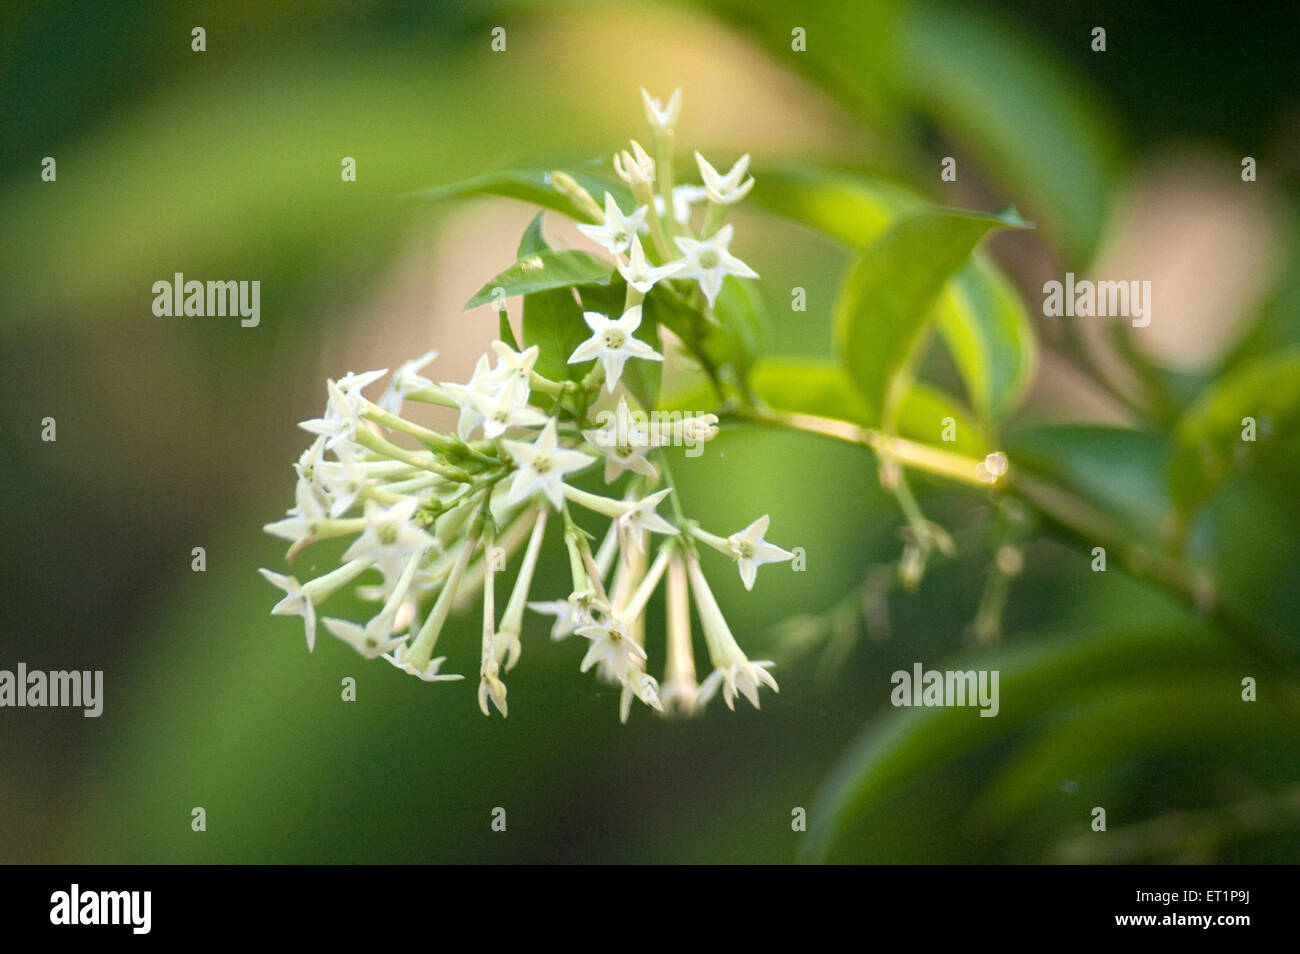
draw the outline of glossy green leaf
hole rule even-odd
[[[524,347],[539,346],[539,353],[535,368],[536,373],[555,381],[581,377],[579,369],[585,370],[585,366],[567,364],[567,358],[591,333],[582,316],[583,310],[570,288],[557,288],[525,295],[523,306],[522,333]]]
[[[978,254],[951,278],[941,294],[936,311],[936,324],[961,374],[974,409],[984,420],[995,420],[1015,408],[1031,380],[1037,360],[1037,345],[1030,319],[1020,295],[988,257]]]
[[[498,299],[581,285],[608,285],[614,271],[609,262],[595,255],[582,251],[545,251],[522,259],[489,281],[466,304],[465,311]]]
[[[512,198],[559,212],[578,221],[587,221],[588,217],[578,211],[570,200],[551,185],[549,172],[538,170],[517,170],[491,173],[465,180],[412,193],[405,198],[419,201],[434,202],[482,195]],[[610,192],[622,208],[629,208],[635,205],[630,192],[624,184],[615,180],[580,172],[569,174],[594,197],[596,203],[601,205],[605,191]]]
[[[1165,680],[1189,672],[1220,671],[1239,656],[1212,632],[1190,625],[1136,631],[1122,630],[1081,638],[1076,635],[1042,640],[1018,648],[977,655],[946,664],[945,669],[998,671],[999,675],[999,712],[995,718],[983,718],[975,707],[896,708],[868,727],[833,772],[809,816],[813,821],[803,853],[805,860],[824,860],[845,830],[906,784],[950,760],[1023,731],[1044,718],[1067,710],[1080,695],[1092,696],[1101,684],[1134,679],[1144,672]]]
[[[1013,211],[992,215],[956,210],[926,207],[905,213],[862,253],[850,270],[835,306],[835,349],[878,422],[890,411],[891,391],[896,388],[933,311],[933,307],[947,279],[965,263],[978,241],[993,229],[1027,227]]]
[[[551,251],[550,247],[543,236],[542,229],[544,223],[545,209],[533,218],[523,234],[517,248],[516,259],[522,260]]]
[[[845,172],[806,165],[788,165],[755,169],[755,178],[762,184],[754,190],[749,201],[759,207],[810,227],[851,248],[860,249],[876,239],[901,212],[922,204],[919,197],[900,185],[859,173]]]
[[[1175,445],[1170,461],[1168,474],[1169,488],[1176,505],[1185,513],[1195,510],[1213,494],[1215,489],[1236,468],[1238,456],[1258,451],[1283,435],[1293,434],[1300,414],[1300,348],[1294,348],[1245,362],[1209,388],[1181,417],[1175,427]],[[1255,443],[1243,440],[1247,417],[1255,421]]]
[[[1043,220],[1076,260],[1087,260],[1100,236],[1120,167],[1120,151],[1112,124],[1084,85],[1052,59],[1052,55],[1020,31],[983,10],[946,3],[910,3],[898,24],[897,77],[903,96],[932,116],[1009,189],[1034,216]]]

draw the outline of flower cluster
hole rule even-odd
[[[680,91],[665,106],[645,96],[657,159],[636,144],[614,159],[614,169],[642,204],[626,216],[607,192],[603,210],[576,183],[556,183],[595,210],[581,232],[609,251],[626,284],[625,306],[617,317],[588,309],[581,317],[591,335],[561,360],[575,372],[559,381],[538,372],[541,343],[520,347],[505,328],[466,382],[434,382],[425,370],[438,357],[433,351],[398,368],[377,400],[364,393],[388,372],[351,373],[330,382],[323,416],[300,424],[317,437],[297,461],[295,506],[265,531],[290,542],[288,560],[318,541],[349,538],[338,567],[306,583],[263,568],[262,574],[286,594],[271,612],[303,617],[309,651],[315,644],[318,605],[348,587],[379,608],[364,622],[324,616],[325,629],[369,658],[379,657],[427,682],[464,678],[441,671],[447,657],[434,655],[452,610],[482,599],[478,700],[482,712],[508,711],[504,675],[520,660],[525,610],[554,617],[551,638],[579,637],[589,644],[579,668],[621,688],[620,717],[626,721],[634,698],[657,710],[697,711],[719,692],[731,708],[738,693],[758,707],[760,685],[778,689],[765,661],[750,661],[733,636],[700,566],[699,549],[714,548],[736,563],[745,588],[753,588],[758,566],[794,555],[766,541],[767,516],[724,538],[685,518],[674,495],[667,449],[716,437],[717,415],[654,411],[632,420],[623,374],[629,362],[662,362],[663,356],[639,335],[644,297],[661,281],[695,287],[711,309],[726,275],[754,277],[755,273],[728,251],[732,228],[720,224],[726,209],[752,189],[745,156],[724,176],[697,154],[704,186],[673,188],[667,177]],[[559,522],[572,588],[555,599],[534,601],[531,588],[549,527]],[[666,593],[666,658],[662,684],[648,672],[646,609],[663,582]],[[443,406],[459,413],[454,433],[435,432],[402,416],[408,401]],[[690,605],[693,600],[712,672],[697,683]],[[580,488],[574,480],[603,459],[605,494]],[[496,579],[518,555],[517,570],[500,614]],[[608,425],[596,427],[595,406],[618,389],[617,413],[601,412]],[[702,230],[690,231],[691,204],[708,202]],[[602,524],[602,543],[582,528],[579,517]]]

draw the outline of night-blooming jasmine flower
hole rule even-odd
[[[468,398],[482,417],[483,436],[495,440],[512,427],[533,427],[543,425],[548,419],[547,415],[535,407],[519,402],[515,396],[523,385],[518,377],[512,377],[496,396],[488,396],[478,392],[470,392]]]
[[[599,663],[608,667],[609,671],[618,675],[621,681],[634,661],[646,659],[646,651],[628,636],[625,625],[614,617],[605,622],[581,627],[576,630],[577,634],[591,640],[591,644],[579,667],[583,674]]]
[[[635,547],[641,550],[643,531],[670,535],[677,534],[677,528],[655,512],[655,508],[671,492],[671,488],[666,488],[645,497],[616,519],[617,524],[629,535]]]
[[[616,174],[634,190],[655,183],[655,170],[654,161],[636,141],[632,139],[631,144],[633,151],[630,155],[625,149],[614,156],[613,163]]]
[[[682,109],[682,97],[680,88],[674,90],[666,105],[661,104],[659,100],[652,97],[645,89],[641,88],[641,93],[647,121],[655,131],[671,134],[674,130]]]
[[[772,663],[768,661],[751,662],[737,644],[700,569],[698,559],[691,553],[687,557],[687,569],[711,662],[715,669],[701,685],[696,704],[703,707],[721,689],[727,707],[734,710],[734,699],[738,692],[759,708],[758,686],[765,683],[775,691],[779,691],[776,681],[766,670]]]
[[[441,674],[439,670],[446,657],[437,657],[430,660],[423,668],[419,668],[410,662],[404,661],[403,657],[406,649],[405,643],[399,640],[399,645],[392,651],[381,657],[396,667],[427,682],[460,680],[464,678],[463,674]]]
[[[753,187],[755,180],[751,177],[742,183],[750,162],[749,154],[743,155],[725,176],[719,174],[716,169],[697,151],[695,156],[708,198],[714,202],[721,204],[734,204],[744,198]]]
[[[625,397],[620,397],[619,404],[608,423],[601,428],[585,430],[583,434],[585,439],[604,454],[606,464],[604,478],[606,483],[611,483],[627,469],[654,479],[659,475],[657,469],[646,457],[647,451],[653,446],[649,431],[633,418]]]
[[[794,554],[768,542],[763,539],[770,522],[769,516],[765,514],[753,522],[744,530],[732,535],[728,539],[732,554],[737,561],[742,580],[747,590],[752,590],[758,566],[766,563],[787,561],[793,559]]]
[[[542,614],[554,615],[556,619],[550,634],[553,640],[563,639],[572,634],[579,628],[591,625],[595,620],[588,605],[572,597],[568,599],[555,601],[529,602],[527,605],[529,609]]]
[[[584,320],[593,333],[591,337],[578,346],[567,360],[569,364],[579,363],[598,358],[602,361],[605,371],[605,384],[608,391],[612,392],[621,375],[625,363],[630,358],[662,361],[664,357],[647,344],[633,337],[641,322],[641,305],[636,305],[627,310],[618,320],[612,320],[599,312],[584,312]]]
[[[388,388],[376,403],[384,410],[395,415],[400,415],[405,398],[411,393],[436,387],[432,382],[418,373],[438,357],[438,351],[430,350],[420,357],[403,363],[394,374]]]
[[[600,225],[578,224],[576,228],[594,242],[614,254],[625,252],[642,224],[648,212],[648,206],[640,206],[629,216],[624,216],[613,197],[606,191],[605,199],[604,222]]]
[[[558,449],[558,436],[554,419],[548,419],[545,427],[533,444],[506,439],[502,443],[519,468],[513,478],[506,498],[508,503],[516,503],[539,491],[545,494],[557,510],[563,506],[563,478],[565,474],[582,469],[595,459],[576,450]]]
[[[725,225],[709,238],[702,241],[681,237],[673,239],[685,257],[683,267],[674,277],[698,280],[711,308],[714,303],[726,275],[754,278],[758,277],[757,273],[745,263],[729,253],[728,247],[733,235],[733,226]]]
[[[626,264],[621,258],[616,261],[616,266],[626,282],[644,296],[657,282],[665,278],[671,277],[681,269],[682,265],[680,261],[671,262],[663,266],[651,266],[647,261],[639,238],[634,235]]]
[[[368,558],[385,570],[386,575],[395,562],[403,560],[413,552],[421,552],[437,543],[431,535],[412,521],[419,503],[413,498],[407,497],[387,508],[372,500],[367,500],[364,509],[365,529],[344,554],[344,560]]]

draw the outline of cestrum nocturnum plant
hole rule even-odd
[[[271,613],[302,617],[309,651],[315,646],[317,623],[366,658],[380,658],[423,681],[459,681],[464,675],[442,671],[451,655],[473,658],[466,647],[443,647],[442,635],[453,612],[477,599],[482,605],[477,701],[484,714],[508,712],[506,676],[522,658],[527,611],[550,619],[537,632],[586,642],[579,670],[620,688],[620,718],[626,721],[634,700],[658,711],[698,712],[719,692],[729,708],[740,695],[758,708],[760,687],[778,690],[767,660],[750,660],[729,627],[700,564],[705,547],[732,560],[746,589],[753,589],[760,565],[790,560],[794,554],[766,540],[768,515],[730,534],[711,533],[686,516],[672,482],[671,459],[685,447],[689,455],[718,434],[719,416],[658,408],[660,375],[670,342],[697,363],[720,397],[738,382],[728,376],[729,302],[742,293],[734,282],[759,276],[732,251],[733,229],[723,218],[754,186],[745,155],[725,175],[696,153],[704,185],[673,186],[672,155],[682,95],[677,90],[665,105],[644,94],[654,155],[635,142],[615,156],[600,202],[570,175],[550,175],[551,205],[575,216],[579,232],[602,252],[554,250],[543,237],[540,213],[524,236],[515,266],[490,281],[471,306],[523,295],[522,335],[517,337],[502,308],[498,336],[466,381],[438,381],[433,351],[401,365],[378,395],[381,370],[329,380],[324,412],[300,426],[316,438],[299,458],[293,508],[264,530],[289,542],[288,560],[322,541],[347,541],[338,566],[306,582],[263,568],[262,575],[285,594]],[[533,583],[549,533],[567,563],[568,592],[535,594]],[[666,655],[661,677],[647,645],[647,608],[664,590]],[[403,415],[412,403],[449,407],[458,417],[451,433],[432,430]],[[329,616],[321,605],[347,588],[376,608],[366,620]],[[710,669],[697,679],[691,603]],[[700,202],[707,206],[698,229],[690,223]]]

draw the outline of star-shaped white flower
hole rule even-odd
[[[682,98],[680,88],[674,90],[666,105],[661,104],[659,100],[652,97],[645,89],[641,88],[641,93],[647,121],[656,132],[672,133],[679,118],[682,106]]]
[[[625,397],[620,397],[619,405],[608,423],[599,428],[583,431],[585,439],[604,454],[606,464],[604,478],[606,483],[611,483],[627,469],[655,479],[658,475],[657,469],[646,457],[646,453],[653,445],[649,431],[632,416]]]
[[[622,515],[616,518],[618,525],[629,534],[633,544],[638,550],[642,548],[642,531],[672,535],[678,533],[677,528],[655,512],[657,507],[670,492],[672,488],[666,488],[645,497]]]
[[[381,657],[403,671],[428,682],[461,680],[465,677],[461,674],[441,674],[439,670],[446,657],[438,657],[431,659],[424,669],[417,668],[414,664],[403,660],[404,651],[407,647],[403,640],[398,640],[399,645]]]
[[[364,509],[366,527],[343,555],[345,562],[366,557],[385,569],[386,576],[393,566],[403,563],[410,554],[436,545],[435,539],[425,530],[415,524],[413,520],[418,504],[414,497],[406,497],[387,508],[373,500],[367,500]]]
[[[527,607],[535,612],[556,616],[550,635],[553,640],[560,640],[572,634],[579,628],[591,625],[595,621],[589,605],[578,599],[571,597],[569,599],[543,602],[528,602]]]
[[[582,469],[595,459],[578,451],[559,448],[555,419],[549,417],[545,427],[533,444],[506,439],[502,443],[519,468],[514,476],[506,498],[508,504],[518,503],[536,492],[543,492],[557,510],[563,506],[563,478],[565,474]]]
[[[793,553],[767,542],[763,538],[771,521],[768,515],[764,515],[752,523],[744,530],[730,536],[727,540],[733,556],[737,561],[742,580],[747,590],[752,590],[755,580],[757,567],[765,563],[788,561],[794,558]]]
[[[618,320],[612,320],[599,312],[584,312],[584,319],[594,335],[577,347],[568,359],[569,364],[579,363],[598,358],[602,361],[605,371],[606,390],[612,393],[628,358],[662,361],[664,357],[647,344],[633,337],[642,320],[642,305],[636,305],[627,310]]]
[[[391,631],[392,619],[390,615],[381,613],[368,622],[364,627],[350,621],[330,617],[326,617],[323,621],[327,629],[338,638],[350,645],[366,658],[372,659],[394,650],[405,642],[404,638],[394,637]]]
[[[605,195],[604,222],[600,225],[578,224],[577,227],[580,232],[613,254],[620,254],[628,249],[632,239],[642,224],[648,211],[648,206],[640,206],[629,216],[624,216],[613,197],[607,191]]]
[[[766,684],[775,691],[780,691],[774,678],[765,670],[774,664],[768,660],[757,661],[741,660],[727,666],[716,668],[700,686],[696,699],[696,705],[703,708],[721,687],[724,701],[728,708],[734,710],[734,700],[737,694],[743,695],[756,709],[760,707],[758,689],[761,684]]]
[[[326,412],[322,418],[300,422],[299,426],[305,430],[326,437],[325,448],[331,449],[344,442],[353,440],[360,417],[365,407],[365,400],[356,386],[346,389],[336,382],[331,380],[326,382],[329,395]]]
[[[518,402],[515,396],[523,385],[519,377],[512,377],[505,386],[494,396],[485,395],[480,392],[471,392],[469,398],[483,418],[482,425],[484,436],[495,440],[512,427],[533,427],[543,425],[549,417],[537,408]]]
[[[328,514],[333,518],[340,518],[351,509],[368,484],[367,476],[360,466],[350,445],[340,445],[336,450],[337,462],[324,462],[319,466],[321,483],[332,500]]]
[[[678,236],[674,240],[685,257],[684,265],[675,277],[698,280],[711,308],[721,288],[724,277],[728,275],[753,278],[758,277],[757,273],[745,263],[729,253],[728,247],[733,235],[733,226],[725,225],[709,239],[702,241]]]
[[[708,198],[714,202],[721,204],[734,204],[743,199],[753,187],[755,180],[751,177],[742,183],[750,162],[749,154],[743,155],[726,175],[720,175],[712,165],[697,151],[695,156]]]
[[[262,567],[259,572],[272,584],[284,590],[286,594],[271,610],[272,615],[301,615],[304,621],[307,644],[309,651],[313,651],[316,631],[316,619],[314,603],[295,577],[275,573]]]
[[[404,400],[408,394],[434,387],[434,383],[418,373],[438,357],[438,351],[432,350],[419,357],[402,364],[394,374],[388,388],[376,403],[380,408],[394,415],[400,415]]]
[[[625,627],[616,618],[610,618],[607,622],[581,627],[576,630],[577,634],[591,640],[591,644],[580,666],[580,671],[584,673],[599,663],[609,672],[618,675],[620,683],[630,668],[647,657],[645,650],[630,638]]]
[[[639,237],[633,236],[627,263],[620,258],[616,262],[616,266],[628,284],[644,295],[659,281],[672,276],[683,267],[680,261],[671,262],[663,266],[651,266],[647,261]]]

